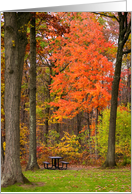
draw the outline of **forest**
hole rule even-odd
[[[127,165],[131,163],[131,13],[127,12],[61,12],[36,12],[30,13],[24,12],[6,12],[1,15],[1,161],[2,183],[3,186],[14,184],[16,182],[21,182],[28,181],[26,177],[22,174],[21,165],[27,170],[39,169],[43,161],[47,161],[48,156],[57,155],[64,157],[71,165],[101,165],[106,166]]]

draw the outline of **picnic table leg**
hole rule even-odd
[[[53,167],[53,158],[52,160],[52,169]]]
[[[52,159],[52,169],[54,166],[56,170],[56,159],[54,159],[56,158]]]
[[[58,164],[57,168],[59,169],[59,157],[58,160]]]
[[[56,158],[55,160],[55,170],[56,168]]]

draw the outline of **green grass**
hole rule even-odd
[[[24,171],[23,174],[35,185],[22,185],[17,183],[14,185],[6,187],[1,189],[2,192],[111,192],[130,192],[131,190],[131,171],[127,169],[101,169],[93,168],[95,169],[88,170],[84,169],[80,170],[48,170],[46,169],[42,170],[42,169],[32,172],[34,171]]]

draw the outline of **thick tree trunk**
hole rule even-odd
[[[5,43],[5,118],[6,140],[6,146],[5,155],[4,170],[2,176],[1,184],[2,186],[6,186],[14,184],[15,182],[19,182],[23,183],[27,181],[28,183],[29,181],[23,176],[20,162],[20,133],[19,122],[20,104],[21,84],[22,76],[24,60],[25,50],[27,42],[26,34],[26,30],[27,28],[25,24],[27,24],[29,20],[30,16],[30,14],[29,13],[25,13],[5,12],[4,14],[5,26],[5,35],[4,39]]]
[[[109,167],[115,166],[116,165],[115,160],[115,137],[116,123],[117,107],[117,103],[118,93],[120,77],[121,72],[122,56],[122,50],[121,48],[119,52],[119,46],[118,48],[118,54],[116,64],[115,73],[113,82],[112,87],[112,96],[111,103],[110,120],[109,132],[108,145],[108,150],[107,157],[105,165]]]
[[[108,149],[107,156],[106,160],[104,164],[105,167],[113,167],[116,165],[115,158],[115,141],[116,123],[117,107],[118,95],[119,83],[120,79],[121,69],[123,52],[123,48],[128,38],[131,31],[130,27],[131,25],[130,21],[128,25],[128,22],[127,13],[122,14],[121,12],[118,13],[119,19],[119,31],[118,48],[117,53],[115,70],[113,82],[112,87],[112,96],[111,103],[110,120],[109,132],[108,145]]]
[[[35,16],[33,16],[31,20],[30,27],[30,72],[29,70],[30,74],[30,130],[29,147],[29,160],[27,165],[26,170],[39,169],[39,167],[37,163],[36,150],[36,39],[35,22]]]

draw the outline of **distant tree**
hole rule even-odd
[[[36,38],[35,21],[35,14],[33,13],[34,14],[31,19],[30,24],[30,68],[29,72],[30,76],[30,100],[29,98],[30,104],[30,127],[29,144],[29,160],[27,165],[26,170],[30,170],[35,169],[33,168],[39,169],[39,167],[37,163],[36,150]]]

